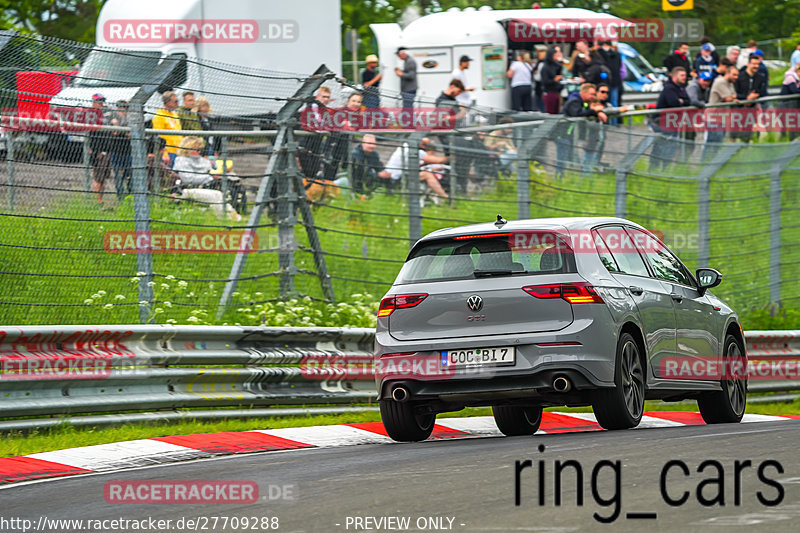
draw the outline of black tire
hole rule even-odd
[[[729,374],[726,379],[721,380],[722,390],[709,393],[705,393],[698,398],[698,405],[701,416],[707,424],[726,423],[740,423],[746,407],[747,391],[747,383],[745,351],[740,342],[732,335],[726,335],[724,346],[725,367]],[[730,364],[735,361],[741,364]]]
[[[508,406],[493,406],[492,410],[495,422],[499,430],[506,436],[515,436],[532,435],[539,429],[542,419],[542,407]]]
[[[380,410],[383,423],[388,435],[395,441],[408,442],[423,441],[431,435],[434,426],[436,414],[417,414],[414,409],[414,404],[410,402],[398,402],[391,399],[380,400]]]
[[[623,333],[618,341],[615,363],[615,387],[601,390],[596,393],[593,408],[598,423],[607,430],[627,429],[635,427],[640,423],[643,414],[645,393],[644,380],[645,373],[639,346],[633,336],[628,333]]]

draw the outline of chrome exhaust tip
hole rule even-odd
[[[558,392],[568,392],[571,388],[571,383],[566,377],[560,376],[555,378],[553,382],[553,388]]]
[[[410,393],[405,387],[401,386],[396,386],[392,391],[391,395],[393,400],[399,402],[403,402],[407,401],[410,397]]]

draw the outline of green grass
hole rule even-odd
[[[280,417],[238,420],[206,421],[184,421],[174,424],[142,424],[113,427],[80,427],[66,426],[23,433],[7,431],[0,442],[0,457],[18,456],[53,450],[165,436],[203,433],[274,429],[281,428],[368,422],[380,422],[379,412],[365,412],[330,415]],[[800,399],[792,403],[749,404],[746,413],[775,415],[788,414],[800,414]],[[697,406],[693,402],[681,403],[667,403],[656,401],[647,401],[645,411],[697,411]],[[490,416],[491,408],[468,408],[454,413],[443,413],[440,417]],[[554,407],[545,410],[563,412],[592,412],[590,407]]]
[[[103,235],[110,230],[133,230],[133,210],[130,198],[113,211],[100,211],[92,199],[79,197],[50,208],[33,212],[18,210],[15,214],[81,219],[107,219],[103,222],[0,216],[0,243],[8,245],[0,257],[0,299],[4,324],[138,323],[137,256],[103,252]],[[740,314],[759,313],[769,302],[769,173],[770,165],[789,144],[753,141],[718,171],[710,181],[710,265],[722,271],[726,280],[714,292],[728,301]],[[363,199],[344,192],[327,204],[313,207],[314,220],[338,302],[349,302],[356,293],[374,304],[391,285],[409,248],[408,203],[405,194],[389,196],[381,192]],[[233,254],[171,254],[153,255],[156,299],[166,303],[157,304],[152,319],[159,323],[274,325],[281,322],[288,306],[286,302],[258,303],[280,299],[277,252],[250,254],[242,276],[257,278],[241,282],[225,317],[216,321],[216,307],[234,258]],[[628,179],[627,217],[663,234],[667,242],[692,269],[697,266],[698,181],[679,176],[697,176],[704,164],[674,163],[657,176],[648,173],[648,159],[639,159]],[[613,171],[597,175],[569,172],[560,182],[553,179],[552,168],[531,164],[530,217],[614,215],[614,193],[616,185]],[[510,220],[518,216],[516,175],[510,176],[463,200],[423,208],[422,234],[444,227],[494,220],[498,212]],[[800,172],[788,169],[782,173],[782,299],[785,307],[796,308],[800,291],[800,225],[796,221]],[[221,229],[219,219],[198,207],[155,199],[151,203],[154,230]],[[323,298],[313,254],[309,253],[306,227],[301,223],[294,228],[301,249],[295,253],[295,264],[299,271],[293,282],[297,294]],[[275,249],[278,245],[276,227],[258,229],[260,249]],[[30,247],[95,249],[91,251],[40,250]],[[347,325],[346,318],[330,325]],[[357,325],[371,325],[359,317]],[[34,276],[10,273],[39,273]]]

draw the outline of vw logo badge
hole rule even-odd
[[[477,295],[471,295],[467,300],[467,305],[470,310],[474,312],[477,312],[481,310],[483,306],[483,301],[481,297]]]

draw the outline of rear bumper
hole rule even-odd
[[[553,393],[553,380],[560,375],[567,377],[575,391],[613,387],[617,335],[616,326],[611,320],[607,310],[603,309],[608,317],[606,321],[599,312],[593,317],[578,318],[568,327],[560,331],[517,335],[498,335],[417,342],[399,342],[379,327],[376,336],[376,368],[382,368],[384,372],[376,374],[376,383],[380,399],[390,397],[390,389],[402,382],[416,399],[440,399],[469,396],[480,397],[520,397]],[[514,346],[516,350],[516,363],[510,366],[467,368],[446,372],[439,368],[440,352],[447,350],[497,347]],[[557,345],[567,342],[578,345]],[[411,360],[404,367],[402,360]]]

